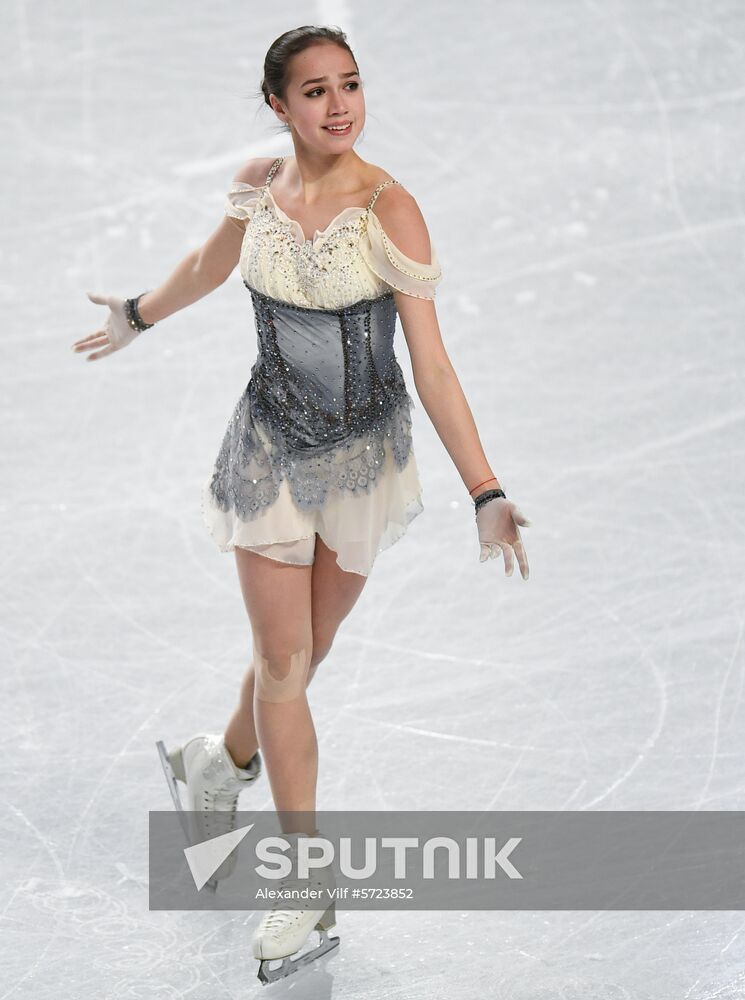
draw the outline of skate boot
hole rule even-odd
[[[277,889],[284,894],[296,889],[311,888],[320,891],[321,895],[309,898],[308,903],[313,909],[299,909],[301,896],[294,900],[294,908],[287,907],[287,900],[278,899],[274,907],[264,915],[253,936],[251,943],[254,957],[260,959],[258,977],[264,985],[290,975],[339,945],[339,936],[329,937],[326,930],[336,925],[333,867],[310,869],[308,878],[299,878],[297,872],[297,841],[304,833],[282,833],[282,837],[291,844],[286,856],[292,861],[292,869],[289,875],[277,881]],[[314,929],[319,932],[320,944],[294,959],[289,958],[301,949]],[[270,962],[280,959],[281,965],[271,969]]]
[[[180,811],[182,826],[190,844],[195,844],[234,830],[238,797],[243,789],[254,783],[261,773],[261,759],[258,749],[245,768],[237,767],[225,746],[223,735],[198,734],[168,753],[160,740],[157,744],[176,809]],[[235,868],[237,853],[233,851],[214,873],[210,881],[212,888],[217,880],[228,877]],[[188,803],[182,806],[175,779],[186,784]]]

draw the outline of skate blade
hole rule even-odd
[[[194,846],[188,824],[186,813],[180,797],[176,777],[170,763],[164,743],[159,740],[156,745],[177,815],[188,846]],[[217,888],[218,881],[213,877],[205,883],[206,887],[214,892]]]
[[[315,929],[319,932],[320,944],[297,958],[292,959],[288,956],[282,959],[261,959],[257,976],[264,986],[297,972],[301,968],[320,958],[325,954],[338,947],[340,940],[339,936],[329,937],[326,930],[317,925]],[[275,968],[270,967],[273,962],[281,962],[279,966]]]

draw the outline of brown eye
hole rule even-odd
[[[323,88],[313,88],[313,90],[306,92],[304,96],[311,97],[315,94],[323,91]],[[351,86],[357,89],[360,85],[358,81],[350,81],[344,86]]]

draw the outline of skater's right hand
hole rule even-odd
[[[106,356],[120,349],[130,343],[140,333],[130,326],[125,315],[124,306],[125,300],[119,297],[96,294],[88,292],[88,298],[95,303],[109,306],[109,311],[104,322],[103,328],[73,344],[72,349],[76,354],[88,349],[96,351],[86,356],[86,361],[92,361]]]

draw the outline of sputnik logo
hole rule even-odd
[[[247,826],[204,841],[183,849],[198,892],[204,886],[228,856],[238,845],[255,825],[252,823]]]

